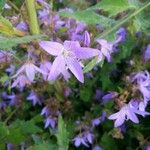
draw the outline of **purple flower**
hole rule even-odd
[[[0,50],[0,63],[10,62],[11,60],[11,56],[12,54],[11,53]]]
[[[42,70],[36,66],[31,62],[28,62],[24,64],[17,72],[13,77],[14,78],[23,73],[25,73],[28,79],[29,79],[32,83],[35,77],[35,74],[38,72],[46,75],[46,73]]]
[[[84,147],[89,147],[88,143],[89,144],[92,144],[93,142],[94,136],[91,132],[87,131],[86,131],[82,133],[73,139],[74,143],[75,146],[78,147],[81,145],[86,146]]]
[[[41,115],[49,116],[50,112],[49,108],[46,106],[42,109]]]
[[[109,92],[109,93],[105,95],[102,97],[103,103],[105,103],[114,98],[118,95],[116,92]]]
[[[149,43],[144,54],[144,59],[145,61],[149,61],[150,59],[150,45]]]
[[[150,75],[148,71],[143,71],[138,73],[132,78],[132,82],[136,80],[138,85],[138,88],[142,94],[144,99],[145,105],[150,99]]]
[[[28,26],[26,22],[22,21],[15,27],[18,29],[24,31],[28,31]]]
[[[32,101],[33,106],[37,105],[35,104],[41,105],[41,101],[37,94],[33,91],[31,91],[31,92],[27,98],[27,100]]]
[[[93,147],[92,150],[103,150],[101,147],[96,145],[96,146]]]
[[[150,150],[150,146],[146,146],[145,150]]]
[[[90,35],[88,31],[85,31],[84,34],[84,45],[85,47],[89,47],[91,42],[90,37]]]
[[[63,75],[65,79],[68,79],[70,76],[68,69],[72,72],[79,81],[83,83],[84,81],[83,73],[81,65],[79,62],[80,59],[88,59],[93,57],[99,54],[99,51],[95,49],[90,48],[80,47],[80,46],[79,42],[71,41],[65,41],[63,45],[59,43],[55,42],[41,41],[40,44],[41,47],[50,54],[56,56],[56,57],[52,65],[50,73],[48,77],[48,80],[56,80],[61,73]]]
[[[38,12],[38,16],[41,23],[45,23],[49,25],[51,22],[50,13],[48,9],[44,9],[39,11]]]
[[[74,143],[75,146],[78,147],[81,145],[84,145],[85,147],[89,147],[89,146],[86,139],[83,137],[78,136],[73,139]]]
[[[53,130],[56,126],[56,120],[54,119],[50,116],[47,118],[46,117],[45,124],[45,128],[47,128],[49,126],[53,128]]]
[[[111,43],[110,43],[103,39],[98,39],[97,41],[101,46],[101,53],[106,57],[108,62],[111,62],[112,57],[111,59],[111,56],[112,52],[113,54],[114,49],[114,45]]]
[[[95,100],[100,101],[102,97],[104,94],[104,92],[102,90],[96,89],[96,92],[94,98]]]
[[[8,74],[9,73],[10,76],[14,74],[16,66],[15,68],[15,66],[11,64],[12,65],[8,66],[10,67],[5,70]]]
[[[7,96],[8,99],[10,99],[10,105],[13,106],[19,105],[20,101],[20,100],[13,92],[12,94]]]
[[[25,86],[26,85],[31,85],[31,81],[24,75],[22,75],[24,74],[20,75],[16,78],[18,79],[13,80],[15,81],[13,82],[11,87],[13,88],[16,87],[23,89]]]
[[[99,125],[100,123],[104,121],[106,117],[106,113],[104,111],[101,116],[92,120],[92,126],[95,127]]]
[[[44,60],[46,61],[41,62],[40,67],[40,69],[44,71],[46,74],[41,74],[43,75],[43,79],[46,80],[47,80],[48,74],[50,73],[51,67],[52,66],[51,62]]]
[[[126,120],[130,120],[135,123],[139,123],[139,119],[137,118],[136,114],[143,115],[141,116],[149,115],[149,113],[147,112],[141,111],[137,109],[137,108],[132,105],[132,103],[128,103],[130,104],[125,104],[120,110],[120,111],[114,114],[110,115],[108,119],[113,120],[115,120],[115,125],[113,126],[117,127],[121,126],[125,121]]]
[[[7,146],[7,150],[16,150],[17,149],[15,145],[8,143]]]
[[[2,101],[0,101],[0,109],[5,109],[7,106],[6,102]]]
[[[67,97],[72,93],[72,90],[68,87],[66,88],[65,88],[64,92],[64,96]]]
[[[116,41],[113,43],[117,44],[125,41],[127,33],[127,32],[125,28],[121,27],[116,33]]]

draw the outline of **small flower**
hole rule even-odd
[[[84,81],[83,73],[81,65],[79,61],[81,59],[88,59],[98,55],[99,53],[99,51],[95,49],[90,48],[80,47],[80,46],[79,42],[71,41],[65,41],[63,45],[59,43],[55,42],[42,41],[39,43],[42,48],[50,54],[56,56],[56,57],[52,65],[50,73],[48,77],[48,80],[56,80],[61,73],[63,75],[65,79],[68,79],[70,76],[68,69],[72,72],[79,81],[83,83]]]
[[[23,73],[25,73],[30,82],[34,82],[33,81],[35,77],[35,74],[38,72],[46,75],[46,73],[42,70],[36,66],[31,62],[28,62],[24,64],[17,72],[12,78],[14,78]]]
[[[75,147],[80,147],[78,146],[82,145],[86,147],[90,147],[89,146],[86,139],[84,137],[78,136],[73,139]]]
[[[125,104],[121,109],[120,111],[114,114],[110,115],[108,119],[113,120],[115,120],[115,125],[113,126],[117,127],[121,126],[125,121],[126,120],[130,120],[134,122],[135,123],[139,123],[139,119],[137,118],[136,114],[143,115],[141,116],[149,115],[149,113],[147,112],[141,111],[137,109],[137,108],[132,105],[132,103],[128,103],[130,104]]]
[[[127,33],[127,32],[125,28],[121,27],[116,33],[116,41],[113,43],[117,44],[125,41]]]
[[[108,62],[111,62],[111,58],[112,60],[111,56],[112,52],[113,54],[114,48],[114,44],[110,43],[103,39],[98,39],[97,42],[101,45],[101,49],[100,49],[102,54],[106,57]]]
[[[26,22],[22,21],[15,27],[18,29],[24,31],[28,31],[28,26]]]
[[[84,45],[85,47],[89,47],[91,42],[90,37],[90,35],[88,31],[85,31],[84,34]]]
[[[149,43],[145,51],[144,55],[144,59],[145,61],[149,61],[150,59],[150,45]]]
[[[144,99],[145,105],[150,99],[150,75],[148,71],[142,71],[138,73],[132,78],[132,82],[135,81],[137,82],[139,91],[142,93]]]
[[[52,64],[48,61],[44,60],[46,61],[41,62],[40,67],[40,69],[44,71],[44,74],[41,75],[43,75],[43,79],[46,80],[47,80],[48,76],[48,75],[50,72]],[[45,75],[45,73],[46,73],[46,74]]]
[[[30,94],[27,98],[27,100],[32,101],[33,106],[37,105],[35,104],[41,105],[41,101],[37,94],[33,91],[32,90]]]
[[[5,70],[8,74],[9,73],[10,76],[14,74],[16,66],[15,68],[15,66],[11,64],[12,65],[8,66],[10,67]]]
[[[53,130],[56,126],[56,120],[50,116],[47,118],[46,117],[45,124],[45,128],[47,128],[49,126],[53,128]]]
[[[105,95],[102,97],[103,103],[105,103],[114,98],[118,95],[116,92],[109,92],[109,93]]]
[[[94,137],[93,133],[89,132],[90,131],[86,131],[80,134],[76,137],[73,139],[74,143],[75,146],[78,147],[81,145],[86,146],[84,147],[89,147],[88,143],[89,144],[92,144],[93,142]]]
[[[104,121],[106,117],[106,113],[104,111],[101,116],[92,120],[92,127],[96,127],[97,126],[102,122]]]
[[[12,88],[17,87],[22,89],[26,86],[24,85],[31,85],[31,82],[25,75],[21,74],[22,75],[18,75],[18,76],[14,81],[12,84],[11,88],[12,86]]]
[[[93,147],[92,150],[103,150],[101,147],[96,145],[96,146]]]

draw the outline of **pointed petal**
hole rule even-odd
[[[56,80],[58,76],[59,76],[62,71],[62,68],[64,71],[65,62],[62,56],[57,56],[59,57],[56,57],[52,65],[50,73],[48,77],[48,80]]]
[[[64,47],[66,47],[68,49],[73,50],[78,47],[80,47],[80,45],[78,41],[67,41],[67,39],[64,43]]]
[[[85,82],[84,81],[84,78],[82,69],[79,63],[76,59],[69,57],[67,57],[66,60],[67,66],[70,70],[81,83]]]
[[[114,127],[118,127],[122,125],[124,123],[125,119],[125,115],[121,115],[123,116],[119,116],[119,118],[117,118],[115,122]]]
[[[24,64],[17,72],[14,76],[11,77],[14,78],[18,76],[18,75],[24,71],[25,67],[26,64]]]
[[[44,75],[47,75],[47,73],[41,69],[34,65],[34,69],[38,72]]]
[[[118,118],[119,118],[120,115],[120,111],[116,113],[109,116],[108,119],[110,120],[114,120]]]
[[[26,64],[25,69],[26,74],[28,78],[31,82],[33,81],[35,76],[35,72],[34,65],[33,65],[29,63],[30,64]]]
[[[127,112],[127,118],[134,122],[135,123],[139,123],[139,119],[137,117],[134,112],[131,112],[133,111],[129,109]]]
[[[82,59],[88,59],[93,57],[96,56],[100,55],[100,51],[98,49],[90,48],[86,48],[80,47],[75,49],[75,54],[77,58]]]
[[[47,52],[52,55],[57,56],[63,52],[64,46],[61,44],[57,42],[44,41],[40,41],[42,42],[39,42],[39,45]]]

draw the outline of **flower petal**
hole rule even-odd
[[[79,47],[75,49],[75,54],[77,58],[82,59],[87,59],[91,58],[95,56],[98,56],[100,53],[101,52],[97,49],[91,48],[87,48]]]
[[[134,112],[131,111],[133,110],[128,109],[127,114],[127,118],[134,122],[135,123],[139,123],[139,119],[137,117]]]
[[[64,46],[61,44],[57,42],[44,41],[40,41],[42,42],[39,42],[39,45],[47,52],[52,55],[57,56],[63,52]]]
[[[25,69],[26,74],[28,78],[31,82],[34,80],[35,74],[35,70],[34,65],[29,63],[30,64],[26,64]]]
[[[66,41],[68,40],[64,41],[64,47],[66,47],[68,49],[73,50],[78,47],[80,47],[80,45],[78,41]]]
[[[70,70],[81,83],[85,82],[84,81],[84,78],[82,69],[79,63],[76,59],[69,57],[67,57],[66,60],[67,66]]]
[[[64,71],[65,63],[64,58],[61,56],[57,56],[59,57],[56,57],[52,65],[50,73],[48,77],[48,80],[56,80],[62,71],[62,68]]]

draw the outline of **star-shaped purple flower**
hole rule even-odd
[[[48,80],[56,80],[61,73],[63,75],[65,79],[68,79],[70,76],[68,69],[70,70],[79,81],[83,83],[84,82],[84,78],[82,68],[80,63],[79,60],[84,59],[88,59],[93,57],[99,55],[99,50],[91,48],[87,48],[83,47],[80,46],[79,42],[75,41],[65,41],[64,44],[61,44],[57,42],[42,41],[39,43],[42,48],[50,54],[56,57],[52,65],[50,73],[48,77]]]

